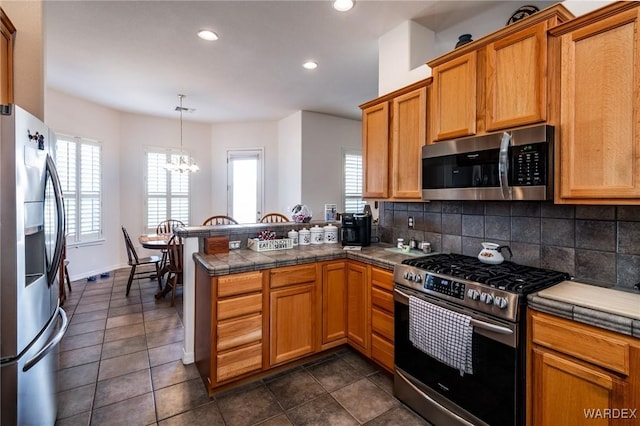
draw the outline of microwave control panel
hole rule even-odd
[[[529,186],[546,185],[547,155],[547,151],[548,147],[546,143],[539,143],[535,144],[531,144],[515,146],[511,147],[511,172],[512,182],[509,183],[513,186]]]

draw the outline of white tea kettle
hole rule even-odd
[[[505,260],[503,254],[502,256],[501,250],[505,248],[507,249],[511,259],[512,253],[510,247],[506,245],[502,246],[498,244],[486,242],[482,242],[481,244],[483,248],[477,257],[482,262],[488,264],[496,265],[501,263]]]

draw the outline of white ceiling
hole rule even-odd
[[[95,1],[45,1],[46,66],[47,86],[122,111],[176,118],[177,93],[187,94],[183,106],[197,109],[184,119],[208,122],[279,120],[300,109],[357,119],[361,116],[358,105],[378,96],[378,38],[404,21],[412,19],[437,31],[469,18],[496,1],[391,1],[357,0],[354,10],[344,13],[335,12],[330,1]],[[213,29],[221,38],[215,42],[206,42],[196,37],[196,32],[203,28]],[[307,59],[317,60],[319,67],[312,72],[300,66]]]

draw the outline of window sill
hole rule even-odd
[[[99,239],[97,240],[88,241],[82,242],[67,242],[66,247],[67,245],[67,249],[72,248],[76,248],[92,246],[101,245],[105,242],[105,239]]]

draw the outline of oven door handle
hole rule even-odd
[[[479,328],[485,329],[496,333],[509,335],[513,335],[513,330],[509,329],[509,328],[498,325],[493,324],[478,320],[472,318],[470,321],[470,325]],[[394,287],[394,292],[409,299],[411,296]]]
[[[445,411],[451,416],[455,417],[456,421],[465,426],[474,426],[474,424],[469,422],[455,413],[444,407],[439,403],[425,393],[414,385],[405,375],[396,368],[395,373],[404,381],[416,392],[422,397],[426,400],[435,405],[441,409]]]

